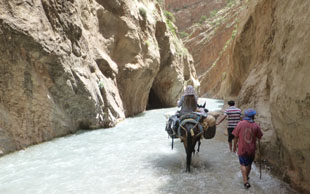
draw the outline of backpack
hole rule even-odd
[[[176,133],[179,126],[179,121],[180,123],[179,117],[178,119],[177,115],[174,115],[170,116],[166,124],[166,128],[165,129],[168,134],[171,138],[177,138],[177,137]]]

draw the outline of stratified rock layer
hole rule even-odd
[[[189,51],[193,55],[195,68],[201,84],[200,91],[201,95],[207,97],[222,97],[217,95],[220,91],[222,82],[227,78],[227,74],[230,70],[232,62],[231,57],[232,48],[234,39],[237,32],[238,20],[239,15],[243,7],[239,1],[237,1],[229,7],[228,6],[218,12],[214,17],[210,18],[200,25],[191,28],[191,35],[184,39],[185,44]]]
[[[212,17],[212,14],[219,10],[223,8],[227,5],[227,0],[165,0],[165,5],[166,9],[174,13],[176,21],[176,25],[178,26],[180,32],[181,31],[187,31],[188,28],[194,24],[202,20],[200,19]]]
[[[144,3],[132,0],[116,0],[112,1],[98,0],[84,0],[80,1],[64,0],[57,0],[25,1],[14,0],[0,2],[0,131],[0,153],[6,153],[26,147],[30,145],[68,134],[80,129],[90,129],[114,126],[118,121],[130,116],[143,112],[148,104],[155,106],[164,107],[175,105],[186,81],[195,80],[196,76],[191,56],[178,51],[182,50],[182,43],[168,30],[159,4],[155,1],[144,1]],[[155,95],[155,101],[150,101]]]

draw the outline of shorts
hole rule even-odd
[[[254,156],[249,157],[247,156],[239,156],[239,161],[240,165],[245,166],[247,166],[252,165],[252,164],[254,160]]]
[[[227,129],[228,135],[228,142],[231,143],[234,138],[234,134],[233,136],[232,131],[235,129],[233,128],[229,128]]]

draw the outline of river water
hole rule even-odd
[[[175,108],[147,111],[133,118],[128,118],[113,128],[82,132],[30,147],[24,150],[13,153],[0,158],[0,194],[135,194],[156,194],[160,193],[183,194],[215,194],[224,193],[235,194],[244,193],[267,194],[271,193],[286,194],[296,193],[284,183],[271,175],[268,171],[262,170],[262,180],[259,179],[259,171],[255,166],[250,175],[250,182],[252,186],[249,190],[244,190],[237,155],[229,152],[227,143],[216,138],[209,140],[202,140],[201,149],[198,155],[193,156],[191,173],[185,173],[185,150],[179,140],[175,141],[173,150],[171,150],[171,141],[165,131],[165,120],[164,113],[178,110]],[[208,110],[219,110],[224,103],[218,100],[206,99]],[[223,133],[217,133],[217,136],[224,136]]]

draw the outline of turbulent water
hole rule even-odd
[[[296,193],[284,183],[273,177],[267,171],[263,170],[262,175],[262,180],[259,179],[259,174],[255,166],[250,176],[250,182],[252,186],[248,191],[242,187],[242,178],[237,157],[235,154],[229,152],[226,142],[214,139],[210,140],[202,140],[201,149],[198,155],[193,156],[192,173],[185,173],[185,154],[183,145],[177,139],[174,149],[171,151],[171,139],[168,139],[165,130],[165,120],[164,113],[177,110],[176,108],[169,109],[151,110],[132,118],[127,119],[113,128],[83,132],[31,147],[25,150],[13,153],[0,158],[0,194],[102,194],[149,194],[168,193],[175,194],[228,193],[232,194],[247,193],[260,194],[267,193]],[[216,110],[221,108],[222,101],[207,99],[207,109]]]

